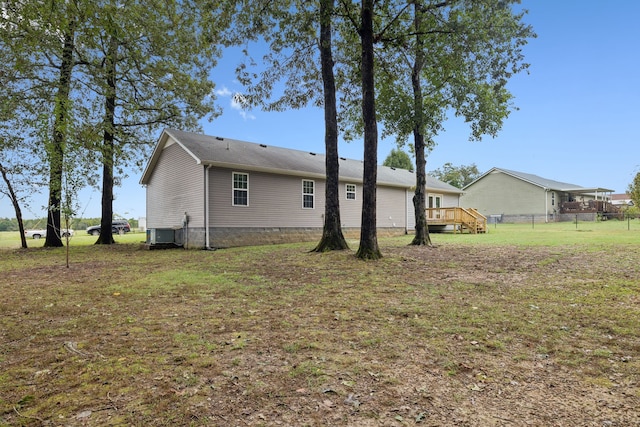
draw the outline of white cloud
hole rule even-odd
[[[232,93],[226,86],[222,86],[222,88],[215,90],[215,94],[221,97],[227,97],[232,95]]]

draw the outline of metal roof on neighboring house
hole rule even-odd
[[[169,141],[167,137],[170,137],[192,156],[198,164],[282,174],[309,177],[325,178],[325,154],[316,153],[218,137],[166,128],[159,140],[140,180],[141,185],[147,183],[163,148]],[[378,184],[400,187],[410,188],[415,186],[416,176],[414,172],[378,165],[377,176]],[[339,163],[340,180],[345,181],[363,182],[363,161],[341,157]],[[461,194],[462,190],[427,175],[427,189],[443,192]]]
[[[487,175],[494,172],[500,172],[546,189],[567,192],[582,193],[593,192],[613,192],[614,190],[598,187],[584,187],[569,183],[562,182],[544,178],[534,174],[525,173],[511,170],[494,167],[484,174],[462,189],[465,190],[476,182],[480,180]]]

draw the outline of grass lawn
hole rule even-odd
[[[411,236],[379,240],[385,258],[371,263],[354,259],[357,241],[350,241],[352,250],[321,254],[307,252],[315,243],[236,248],[216,251],[182,250],[147,251],[141,243],[145,234],[116,235],[116,246],[94,246],[95,237],[77,234],[69,245],[70,267],[65,267],[66,248],[41,249],[42,241],[29,241],[31,249],[22,251],[17,233],[0,233],[0,403],[0,425],[281,426],[623,426],[640,425],[640,221],[624,222],[494,225],[483,235],[431,234],[435,248],[409,247]]]

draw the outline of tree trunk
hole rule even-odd
[[[28,247],[24,231],[24,225],[20,206],[12,185],[7,175],[6,170],[2,164],[0,164],[0,172],[6,185],[9,192],[9,197],[13,205],[16,214],[16,218],[18,223],[21,240],[21,247],[25,249]]]
[[[362,62],[361,66],[362,82],[362,103],[364,130],[364,161],[363,184],[363,199],[361,223],[360,245],[356,255],[359,259],[378,259],[382,257],[377,240],[376,207],[377,175],[377,146],[378,140],[375,104],[374,66],[374,49],[373,16],[374,0],[362,0],[360,38],[361,36]]]
[[[426,169],[425,142],[423,122],[423,96],[421,84],[421,75],[424,64],[423,37],[421,30],[421,13],[420,6],[417,2],[414,6],[415,13],[414,22],[416,37],[416,51],[415,62],[412,71],[412,82],[414,101],[414,127],[413,131],[414,137],[414,145],[416,160],[416,187],[413,199],[415,218],[415,236],[411,243],[413,245],[426,245],[431,246],[431,244],[426,217]]]
[[[415,236],[411,243],[413,245],[432,245],[429,234],[426,216],[426,166],[425,153],[424,136],[419,132],[414,132],[414,143],[416,159],[416,187],[413,199],[415,218]]]
[[[324,90],[325,136],[326,166],[325,218],[322,238],[313,251],[320,252],[349,249],[341,229],[339,198],[339,169],[337,112],[335,80],[333,70],[332,45],[332,32],[331,21],[334,5],[334,0],[320,0],[320,14],[321,18],[320,29],[320,48],[321,66]]]
[[[115,243],[112,233],[113,205],[113,187],[114,181],[113,176],[114,154],[115,105],[116,99],[116,68],[118,44],[117,40],[115,36],[111,36],[106,59],[106,78],[107,88],[105,104],[104,132],[102,153],[103,161],[102,205],[100,234],[95,244],[111,244]]]
[[[60,234],[61,226],[61,200],[64,158],[64,145],[67,133],[68,117],[68,108],[71,85],[71,80],[73,65],[73,57],[75,30],[75,21],[72,20],[64,36],[64,40],[58,87],[55,102],[55,118],[52,141],[48,148],[48,152],[50,167],[47,231],[44,247],[59,247],[63,246]]]

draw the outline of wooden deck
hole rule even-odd
[[[473,234],[482,233],[486,233],[487,229],[487,218],[481,214],[476,209],[470,208],[453,207],[449,208],[426,208],[427,225],[454,225],[454,233],[466,231]]]

